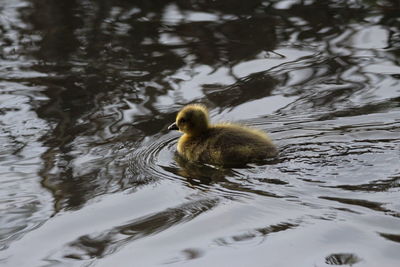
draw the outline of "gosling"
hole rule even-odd
[[[261,161],[267,158],[275,157],[278,153],[276,146],[265,132],[255,129],[235,124],[229,123],[210,124],[209,119],[208,111],[205,106],[198,104],[192,104],[184,107],[179,112],[174,123],[168,127],[168,130],[178,130],[184,133],[179,139],[177,147],[178,154],[187,160],[215,165],[230,166],[240,166]]]

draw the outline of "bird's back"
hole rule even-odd
[[[199,161],[213,164],[224,165],[242,165],[251,162],[259,161],[268,157],[273,157],[277,155],[277,150],[275,146],[267,135],[261,131],[233,124],[218,124],[210,127],[208,131],[204,135],[188,138],[182,143],[181,153],[190,160]]]

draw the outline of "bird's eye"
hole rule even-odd
[[[179,120],[179,123],[185,123],[186,121],[186,119],[182,118]]]

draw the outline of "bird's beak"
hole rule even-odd
[[[169,126],[168,129],[169,130],[179,130],[179,129],[176,123],[175,122]]]

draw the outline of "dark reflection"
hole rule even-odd
[[[113,240],[107,240],[107,238],[100,240],[93,239],[88,236],[83,236],[79,238],[78,239],[78,240],[72,244],[72,248],[73,247],[80,250],[84,250],[86,254],[85,254],[83,258],[82,255],[76,254],[68,254],[63,257],[73,259],[77,260],[91,258],[89,259],[102,257],[108,247],[109,243]]]
[[[236,171],[237,169],[227,168],[211,166],[203,164],[190,162],[177,155],[176,154],[175,159],[179,166],[179,168],[167,167],[162,167],[167,171],[185,178],[189,185],[202,189],[209,189],[208,185],[217,184],[222,187],[222,191],[227,194],[220,195],[228,198],[235,199],[237,194],[247,194],[245,195],[253,194],[262,196],[278,198],[283,197],[271,192],[261,189],[249,182],[253,178],[249,177],[244,178]],[[265,183],[274,183],[278,184],[279,182],[286,183],[277,179],[271,179],[266,178],[257,180],[260,182]]]
[[[339,185],[334,188],[338,188],[351,191],[358,191],[363,192],[361,191],[370,192],[385,192],[393,188],[395,188],[400,187],[399,181],[400,177],[393,177],[393,178],[386,180],[380,180],[372,181],[367,184],[351,185]]]
[[[175,208],[171,208],[164,211],[141,218],[136,219],[124,225],[119,226],[94,236],[84,236],[69,244],[71,247],[79,249],[80,254],[76,253],[67,255],[67,257],[75,259],[100,258],[105,256],[113,252],[128,242],[131,241],[147,237],[158,233],[176,225],[192,220],[198,216],[214,208],[219,203],[219,199],[201,199],[185,203]]]
[[[347,265],[351,266],[361,261],[362,261],[357,255],[349,253],[339,253],[335,254],[332,254],[326,257],[324,262],[330,265]]]
[[[263,98],[271,95],[271,93],[274,88],[278,83],[278,80],[274,78],[263,72],[252,74],[247,77],[243,79],[238,79],[236,83],[229,86],[214,85],[210,84],[208,85],[204,85],[203,92],[209,102],[221,109],[229,108],[234,107],[247,102]]]
[[[233,170],[225,168],[219,168],[206,165],[200,163],[196,163],[190,162],[181,157],[177,153],[174,157],[175,161],[179,164],[179,168],[169,167],[164,167],[165,170],[186,178],[189,184],[196,186],[197,185],[209,185],[214,183],[218,183],[226,180],[225,177],[228,176],[236,176]]]
[[[386,101],[378,103],[367,104],[361,107],[353,107],[351,108],[334,111],[324,115],[320,116],[318,119],[322,121],[325,120],[333,119],[339,117],[348,117],[368,114],[373,113],[378,113],[385,112],[394,108],[400,106],[400,98],[398,97],[396,98],[390,99]]]
[[[58,62],[68,60],[71,54],[72,54],[79,49],[80,44],[78,36],[76,36],[75,31],[85,25],[82,17],[76,14],[77,10],[80,14],[79,5],[76,1],[61,1],[56,3],[51,1],[36,1],[34,0],[31,7],[27,10],[25,19],[33,25],[36,33],[42,37],[40,43],[35,47],[32,52],[38,59],[46,61],[54,61]]]
[[[196,56],[196,63],[200,63],[216,67],[223,66],[232,66],[242,61],[253,57],[262,51],[270,51],[274,49],[276,45],[275,21],[266,15],[258,16],[251,15],[253,17],[245,18],[226,19],[220,18],[214,22],[200,22],[180,24],[177,28],[177,34],[186,41],[191,53]]]
[[[198,258],[202,256],[203,254],[204,253],[200,250],[196,249],[186,249],[181,252],[184,254],[185,259],[189,259],[189,260]]]
[[[218,245],[224,246],[228,246],[238,242],[241,242],[251,240],[260,237],[264,239],[269,235],[275,233],[288,230],[293,229],[299,226],[298,224],[288,223],[290,222],[284,222],[286,223],[275,224],[277,225],[272,225],[262,228],[252,230],[245,233],[240,234],[227,238],[220,238],[215,241]]]
[[[263,183],[279,185],[286,185],[290,183],[283,181],[279,179],[271,178],[261,178],[257,179],[257,180]]]
[[[384,203],[380,203],[366,200],[358,199],[336,198],[338,197],[319,197],[322,199],[337,201],[338,202],[353,205],[360,206],[371,209],[372,210],[384,212],[388,213],[392,213],[396,216],[396,214],[392,211],[383,207]],[[397,215],[398,217],[399,215],[399,214]]]
[[[395,242],[400,243],[400,235],[396,234],[380,233],[379,234],[379,235],[388,240]]]

